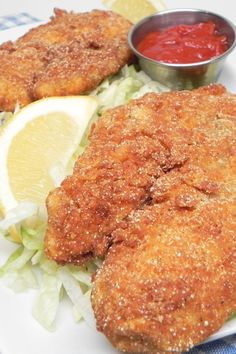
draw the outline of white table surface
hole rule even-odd
[[[0,16],[15,14],[21,12],[27,12],[41,19],[47,19],[52,13],[54,7],[58,7],[64,9],[78,11],[85,11],[94,7],[99,8],[103,8],[101,1],[97,0],[0,0],[1,9],[0,12]],[[223,14],[225,13],[230,19],[236,23],[236,10],[229,15],[227,12],[227,8],[231,3],[231,9],[233,2],[235,6],[235,0],[190,0],[192,1],[186,0],[164,0],[168,7],[174,8],[175,7],[192,7],[208,9]],[[180,5],[176,6],[177,1]]]
[[[37,322],[32,319],[31,311],[33,294],[20,294],[16,296],[9,289],[3,288],[1,290],[2,295],[0,303],[0,311],[1,315],[0,326],[0,352],[3,354],[105,354],[119,353],[113,349],[102,335],[91,330],[83,322],[79,325],[75,325],[67,307],[61,309],[58,318],[58,328],[56,332],[50,333],[44,330]],[[22,12],[26,12],[40,19],[45,20],[51,16],[55,7],[79,12],[88,10],[92,8],[104,8],[99,0],[0,0],[1,9],[0,16],[11,15]],[[217,12],[229,18],[236,24],[236,11],[231,11],[228,9],[236,8],[235,0],[164,0],[169,8],[180,7],[191,7],[207,9]],[[235,57],[233,57],[229,62],[224,74],[225,82],[229,79],[235,83],[231,90],[236,93],[236,71],[226,70],[235,66]],[[236,353],[235,346],[231,351],[220,343],[213,352],[218,353]],[[201,350],[196,353],[207,353]],[[228,343],[226,338],[225,343]]]

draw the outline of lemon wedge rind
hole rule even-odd
[[[29,192],[27,189],[32,181],[37,181],[38,185],[35,191],[36,202],[45,200],[48,191],[44,187],[50,174],[49,168],[54,163],[66,164],[80,142],[87,128],[89,122],[98,107],[98,101],[95,97],[89,96],[69,96],[65,97],[53,97],[47,98],[34,102],[23,108],[17,113],[10,117],[0,130],[0,209],[3,214],[17,205],[19,201],[28,200],[30,194],[30,201],[34,201],[34,188]],[[13,186],[17,184],[19,178],[21,188],[19,200],[17,194],[14,190]],[[41,181],[40,172],[43,176]]]

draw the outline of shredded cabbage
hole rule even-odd
[[[46,257],[43,248],[43,240],[46,228],[47,218],[46,209],[38,206],[30,202],[24,202],[8,212],[4,219],[0,221],[0,233],[3,233],[8,240],[16,241],[16,235],[13,239],[11,235],[13,229],[17,236],[17,240],[20,244],[9,257],[5,263],[0,268],[0,276],[3,282],[9,287],[17,292],[25,291],[31,288],[38,288],[38,295],[33,308],[33,315],[42,326],[49,330],[55,329],[55,322],[59,305],[63,295],[68,297],[72,303],[72,311],[76,322],[83,318],[93,328],[95,324],[90,302],[91,285],[91,277],[95,270],[102,265],[102,260],[97,259],[84,266],[60,266]],[[148,92],[156,92],[169,91],[166,87],[158,83],[151,80],[143,71],[139,71],[135,66],[125,66],[118,74],[107,79],[95,90],[90,94],[98,97],[100,104],[98,114],[99,115],[105,110],[125,103],[134,98],[137,98]],[[65,176],[71,173],[74,163],[79,155],[81,154],[89,143],[88,136],[89,127],[94,123],[91,121],[88,126],[83,138],[67,166],[60,166],[55,164],[50,172],[56,187],[61,183]],[[7,119],[8,115],[1,114],[0,118]]]
[[[55,325],[55,320],[60,300],[60,294],[62,287],[62,281],[56,275],[56,273],[52,275],[45,273],[44,272],[41,282],[40,292],[38,297],[35,303],[32,311],[33,315],[41,325],[45,328],[49,330],[53,330]]]
[[[81,314],[81,315],[92,328],[96,328],[95,322],[92,309],[91,310],[90,295],[90,290],[83,292],[81,287],[80,285],[73,276],[69,270],[65,267],[58,270],[59,277],[62,282],[63,286],[72,302],[74,306],[76,312]]]
[[[156,92],[169,91],[169,89],[163,85],[155,81],[151,80],[149,76],[142,71],[137,70],[134,65],[130,66],[126,66],[122,68],[118,75],[111,77],[107,79],[95,90],[90,94],[98,97],[100,104],[100,108],[99,113],[100,113],[108,108],[110,108],[127,103],[130,99],[139,98],[144,94],[150,92]]]
[[[0,221],[0,229],[1,231],[5,231],[9,229],[9,227],[14,225],[28,218],[37,213],[38,207],[34,203],[28,202],[23,202],[21,203],[20,203],[13,209],[8,212],[3,220]]]

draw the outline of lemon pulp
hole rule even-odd
[[[166,8],[162,0],[103,0],[104,5],[113,11],[123,16],[129,20],[133,23],[137,22],[146,16],[148,16],[156,12],[164,10]]]
[[[60,167],[63,177],[67,170],[67,166],[73,154],[77,148],[86,130],[90,121],[98,106],[98,102],[95,97],[87,96],[69,96],[65,97],[50,97],[30,104],[11,117],[3,126],[0,131],[0,210],[3,215],[7,211],[15,207],[20,201],[30,201],[40,205],[44,204],[49,191],[55,188],[55,184],[52,178],[52,169],[56,167]]]
[[[76,124],[65,114],[59,112],[55,112],[44,116],[41,116],[28,123],[24,130],[20,131],[13,139],[9,150],[7,159],[8,163],[7,167],[10,178],[9,182],[11,190],[17,201],[30,200],[38,204],[44,203],[45,196],[50,190],[54,188],[54,183],[50,175],[50,170],[52,162],[65,164],[68,154],[73,154],[73,151],[68,151],[68,145],[76,145],[76,137],[74,133],[77,128]],[[75,139],[74,144],[70,144],[72,139]],[[27,178],[27,185],[24,184]],[[60,144],[56,143],[60,140]]]

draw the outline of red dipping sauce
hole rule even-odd
[[[159,61],[169,63],[183,64],[201,62],[212,58],[218,56],[226,51],[229,47],[226,36],[221,35],[217,32],[215,24],[211,21],[207,22],[202,22],[192,25],[178,25],[161,31],[149,32],[138,45],[137,48],[144,56]]]

